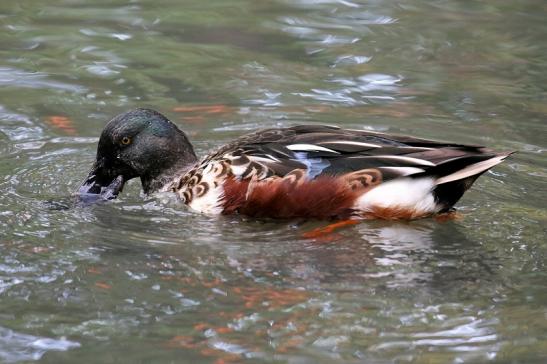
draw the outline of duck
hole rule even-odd
[[[90,171],[76,193],[82,198],[95,197],[100,200],[111,200],[117,197],[128,180],[139,177],[145,194],[172,193],[183,204],[200,213],[218,215],[240,214],[260,218],[303,218],[348,220],[371,219],[417,219],[450,211],[478,177],[507,158],[512,152],[497,152],[482,146],[443,142],[402,135],[394,135],[377,131],[349,129],[324,125],[302,125],[264,129],[244,135],[199,159],[187,135],[165,116],[153,109],[139,108],[116,116],[106,124],[100,136],[95,160]]]

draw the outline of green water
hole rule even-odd
[[[544,0],[502,1],[226,0],[220,1],[1,0],[0,15],[0,362],[89,363],[483,363],[542,363],[547,361],[547,273],[546,269],[547,179],[547,7]],[[208,217],[140,195],[138,181],[129,184],[118,201],[88,207],[64,208],[91,165],[99,133],[110,117],[139,105],[160,110],[187,132],[201,154],[255,128],[309,123],[322,123],[400,133],[520,152],[482,177],[457,205],[464,218],[443,223],[430,218],[412,222],[366,221],[319,240],[303,240],[302,234],[326,223],[314,221],[257,221],[245,217]]]

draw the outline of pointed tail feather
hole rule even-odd
[[[498,164],[515,152],[508,152],[506,153],[500,153],[488,159],[475,163],[469,165],[452,173],[439,178],[435,182],[436,186],[433,192],[436,202],[441,209],[440,212],[445,212],[450,210],[453,206],[473,184],[478,177],[489,169]]]
[[[483,173],[494,166],[502,162],[506,158],[515,152],[507,152],[505,153],[501,153],[491,158],[475,163],[469,165],[455,172],[441,177],[436,180],[436,184],[439,185],[459,180],[462,180],[472,176],[479,175]]]

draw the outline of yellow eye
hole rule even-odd
[[[122,138],[121,143],[124,145],[129,145],[131,142],[131,138],[126,136]]]

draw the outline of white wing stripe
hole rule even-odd
[[[293,144],[291,145],[286,145],[287,149],[295,151],[322,151],[336,154],[340,154],[340,153],[330,149],[316,145],[310,144]]]
[[[381,170],[385,170],[397,172],[399,173],[403,176],[424,172],[424,170],[420,168],[412,167],[379,167]]]
[[[401,156],[389,155],[379,155],[375,156],[362,156],[348,157],[351,158],[361,158],[382,159],[388,159],[399,160],[402,162],[412,163],[414,164],[426,166],[435,166],[435,164],[427,160],[410,157]]]
[[[325,141],[327,142],[322,142],[319,144],[336,144],[351,145],[367,147],[376,148],[382,147],[380,145],[368,143],[352,141]]]
[[[266,157],[256,156],[252,155],[248,155],[248,157],[251,161],[258,162],[267,162],[265,163],[279,162],[279,159],[276,158],[270,155],[266,155]]]

